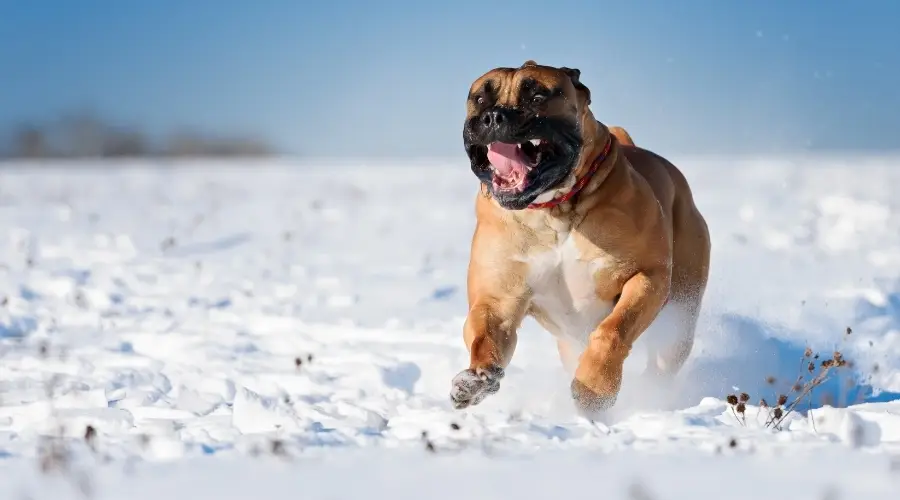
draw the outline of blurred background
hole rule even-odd
[[[267,0],[256,1],[194,0],[119,1],[107,0],[0,0],[0,154],[3,158],[286,155],[309,158],[463,158],[461,130],[466,92],[471,81],[494,66],[516,66],[527,60],[579,68],[593,95],[593,109],[600,121],[627,126],[638,142],[666,154],[758,154],[847,150],[889,151],[898,148],[900,124],[900,3],[895,0],[833,1],[580,0],[457,1]]]

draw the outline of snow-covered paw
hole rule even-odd
[[[500,382],[504,375],[504,370],[500,367],[490,367],[488,368],[466,369],[456,375],[452,381],[450,396],[454,408],[460,409],[479,404],[487,396],[495,393],[499,390]]]
[[[605,395],[596,393],[576,379],[572,381],[570,389],[573,400],[577,410],[581,414],[585,417],[591,419],[597,418],[602,413],[610,409],[615,405],[617,398],[617,394],[613,394]]]

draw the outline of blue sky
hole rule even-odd
[[[225,132],[260,132],[291,152],[314,156],[461,156],[465,95],[471,81],[493,66],[518,65],[531,57],[544,64],[578,67],[593,93],[593,111],[602,122],[627,126],[637,141],[661,152],[764,152],[836,149],[894,149],[900,146],[900,106],[900,2],[889,0],[846,1],[596,0],[443,1],[281,0],[157,0],[153,1],[79,0],[0,0],[0,129],[24,119],[43,120],[72,109],[95,109],[111,117],[158,132],[186,126]]]

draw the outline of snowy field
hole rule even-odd
[[[821,498],[895,499],[900,487],[900,198],[900,158],[843,156],[770,159],[673,158],[686,174],[713,236],[713,265],[696,347],[675,388],[645,387],[637,376],[643,363],[640,345],[634,351],[619,404],[604,422],[589,423],[575,416],[553,340],[532,321],[525,322],[516,354],[499,393],[471,410],[454,411],[449,404],[450,379],[468,364],[461,331],[466,308],[465,277],[477,184],[464,161],[411,164],[192,163],[171,169],[132,163],[116,168],[66,165],[0,166],[0,499],[214,499],[385,498],[397,499],[600,498],[606,499]],[[781,393],[795,401],[794,381],[837,351],[849,362],[795,407],[778,427],[764,425]],[[744,392],[750,397],[741,416],[725,398]],[[807,346],[821,358],[805,359]]]

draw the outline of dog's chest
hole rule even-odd
[[[597,276],[603,274],[614,262],[605,254],[598,252],[587,258],[578,248],[573,237],[564,238],[561,243],[547,250],[531,254],[526,259],[528,267],[527,282],[532,291],[531,314],[542,326],[556,336],[563,336],[582,345],[586,343],[588,334],[612,311],[613,302],[601,300],[597,294]]]

